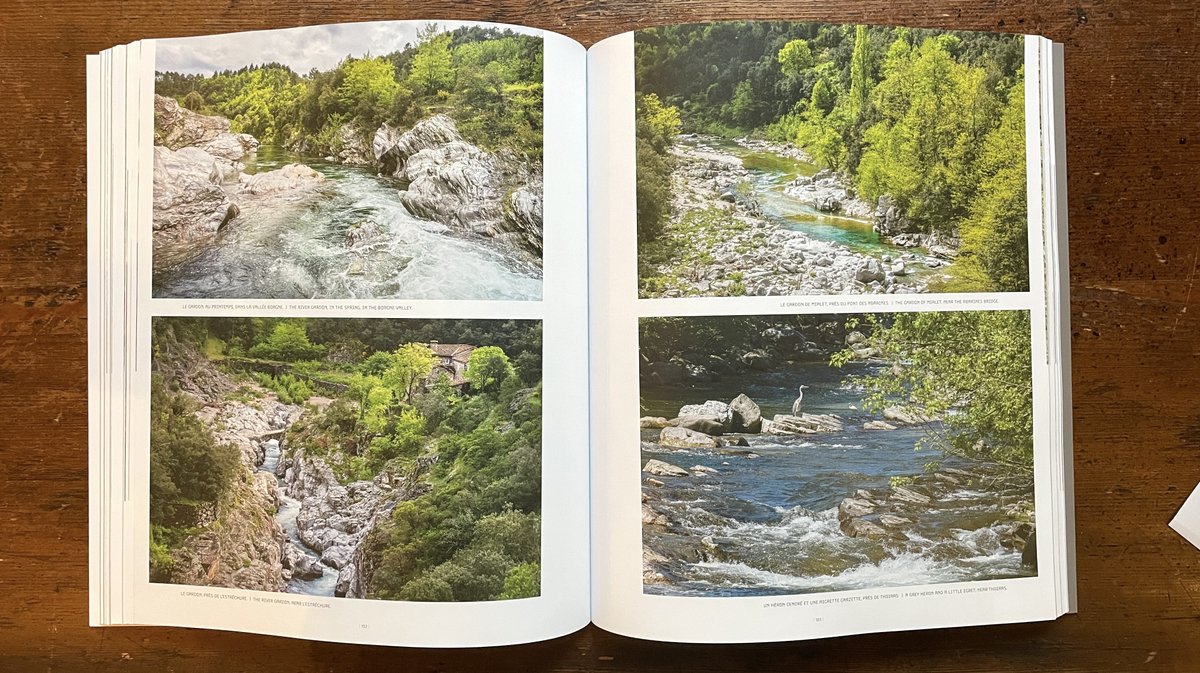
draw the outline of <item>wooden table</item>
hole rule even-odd
[[[977,0],[877,0],[604,2],[508,0],[476,9],[459,2],[344,2],[249,0],[170,2],[166,0],[7,0],[0,17],[0,430],[0,671],[202,671],[483,670],[1035,671],[1200,670],[1200,554],[1165,526],[1200,476],[1200,363],[1196,358],[1200,292],[1192,293],[1200,258],[1196,225],[1200,202],[1200,6],[1193,0]],[[84,55],[129,40],[354,20],[432,17],[474,19],[521,23],[565,32],[586,43],[635,27],[721,18],[784,18],[1043,33],[1066,44],[1079,587],[1080,613],[1051,623],[894,634],[761,646],[683,646],[640,642],[592,629],[551,642],[496,650],[437,651],[358,647],[225,633],[159,628],[87,628],[85,189]]]

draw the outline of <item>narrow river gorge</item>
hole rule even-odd
[[[284,534],[284,545],[290,545],[310,560],[304,566],[321,570],[321,574],[314,578],[300,577],[293,567],[293,575],[287,584],[287,592],[292,593],[333,597],[338,578],[338,570],[320,564],[321,554],[308,546],[301,539],[297,521],[302,505],[301,501],[291,497],[286,492],[286,487],[280,467],[282,450],[280,442],[277,438],[270,438],[262,444],[264,451],[264,459],[258,470],[276,476],[279,484],[278,499],[278,509],[275,518]],[[284,550],[283,557],[288,558],[288,553]]]

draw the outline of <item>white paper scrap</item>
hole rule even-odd
[[[1189,496],[1169,525],[1193,545],[1200,549],[1200,485],[1198,485]]]

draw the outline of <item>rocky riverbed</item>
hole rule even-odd
[[[384,125],[372,133],[348,126],[340,130],[341,151],[322,160],[266,146],[251,136],[231,132],[229,119],[187,111],[171,98],[155,96],[156,119],[153,222],[155,296],[172,297],[492,299],[538,299],[541,295],[542,185],[541,164],[509,152],[489,153],[463,139],[451,117],[436,114],[403,131]]]
[[[877,414],[863,412],[861,391],[843,381],[844,372],[809,365],[797,372],[729,377],[721,382],[695,385],[693,401],[680,404],[676,387],[643,386],[643,405],[653,414],[641,420],[643,560],[644,591],[655,594],[701,596],[774,595],[1031,576],[1037,573],[1033,520],[1033,493],[1029,477],[995,467],[912,449],[940,421],[894,407]],[[803,411],[794,415],[790,407],[797,378],[808,382]]]
[[[217,586],[312,595],[365,597],[358,571],[359,546],[375,525],[385,519],[397,502],[410,496],[403,476],[382,475],[372,480],[342,484],[323,459],[287,446],[287,430],[304,414],[304,406],[281,404],[272,393],[250,384],[244,384],[240,393],[255,393],[261,397],[251,400],[209,398],[195,414],[213,433],[214,441],[238,447],[244,474],[229,485],[230,491],[210,521],[201,522],[206,531],[186,540],[174,553],[175,563],[171,583]],[[222,386],[213,392],[226,392],[234,386],[220,374]]]
[[[227,492],[209,520],[200,522],[205,531],[187,539],[173,554],[172,583],[229,587],[270,591],[283,591],[289,578],[284,566],[285,540],[283,531],[275,517],[280,497],[277,481],[273,476],[257,469],[265,457],[263,437],[286,427],[302,412],[299,406],[282,404],[272,396],[251,402],[223,398],[218,395],[233,386],[223,375],[213,374],[206,392],[196,396],[204,403],[195,414],[212,432],[215,443],[234,445],[240,452],[241,474],[229,484]]]
[[[308,455],[302,450],[289,451],[276,469],[285,498],[289,500],[290,510],[280,512],[290,539],[284,560],[290,562],[293,581],[288,587],[291,592],[357,598],[365,597],[359,571],[361,544],[376,524],[386,519],[397,502],[408,497],[402,480],[383,475],[370,481],[357,481],[342,485],[322,458]]]
[[[790,295],[922,292],[950,261],[918,246],[926,242],[906,238],[896,245],[872,230],[877,207],[855,198],[839,176],[827,171],[780,180],[781,171],[758,169],[749,158],[806,162],[808,158],[798,148],[759,140],[740,139],[732,142],[694,134],[678,139],[671,149],[678,165],[672,177],[672,214],[665,245],[671,249],[670,258],[654,265],[650,275],[643,271],[641,295],[649,297],[748,295]],[[840,240],[839,228],[860,232],[855,236],[872,241],[869,245],[854,246]],[[796,225],[796,215],[804,212],[820,226]]]

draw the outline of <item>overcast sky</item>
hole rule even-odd
[[[156,71],[170,71],[192,74],[210,74],[218,71],[271,62],[283,63],[299,74],[305,74],[313,68],[328,71],[348,56],[381,55],[402,49],[406,44],[416,42],[417,31],[427,25],[427,21],[393,21],[328,25],[183,38],[156,40]],[[441,30],[451,30],[474,22],[438,21]],[[525,32],[540,34],[537,30],[506,26]]]

